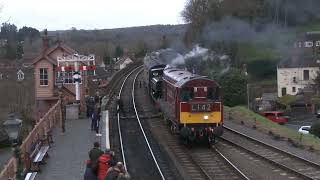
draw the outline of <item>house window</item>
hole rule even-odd
[[[283,96],[287,95],[285,86],[283,89],[282,87],[281,93],[282,91],[282,96]]]
[[[309,80],[309,70],[304,70],[303,73],[304,80]]]
[[[48,86],[48,69],[46,68],[40,68],[40,86]]]
[[[293,83],[294,83],[298,82],[296,81],[296,77],[293,77]]]
[[[296,87],[292,87],[292,92],[296,92]]]

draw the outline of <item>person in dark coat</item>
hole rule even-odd
[[[92,172],[91,167],[91,162],[89,159],[86,164],[86,168],[84,176],[84,180],[97,180],[97,176]]]
[[[85,95],[86,110],[87,119],[88,118],[91,116],[90,107],[90,96],[89,95]]]
[[[103,153],[104,152],[100,149],[100,145],[99,142],[94,142],[94,146],[89,152],[89,157],[91,162],[93,162],[97,160],[98,160],[98,159]]]
[[[86,100],[87,112],[88,119],[89,118],[93,117],[92,116],[92,115],[94,108],[95,104],[94,97],[90,96],[88,96]]]
[[[94,108],[91,119],[91,128],[92,132],[93,130],[96,131],[97,134],[98,132],[99,125],[98,127],[99,119],[98,114],[99,108],[98,110],[98,106],[96,103],[96,106]]]

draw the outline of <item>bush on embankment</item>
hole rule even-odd
[[[314,124],[313,124],[310,130],[310,133],[318,137],[320,137],[320,123],[318,122]]]

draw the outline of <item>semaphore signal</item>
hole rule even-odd
[[[76,100],[79,104],[80,102],[80,91],[79,84],[81,81],[81,76],[80,71],[94,71],[94,76],[95,74],[96,67],[95,62],[95,56],[91,54],[91,55],[86,56],[84,55],[74,54],[69,56],[59,57],[58,55],[57,59],[58,65],[57,63],[56,71],[65,72],[74,72],[72,77],[75,83],[76,89]],[[61,73],[58,74],[59,78],[63,74]]]

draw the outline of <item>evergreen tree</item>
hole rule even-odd
[[[122,57],[124,52],[123,53],[123,49],[119,46],[117,46],[115,50],[115,57],[118,58]]]
[[[111,56],[107,55],[105,55],[104,58],[104,64],[108,65],[113,64],[113,62]]]
[[[231,69],[220,78],[219,83],[222,87],[224,92],[224,104],[228,106],[234,106],[244,104],[246,103],[246,95],[247,77],[238,70],[236,69]]]
[[[22,58],[24,53],[23,46],[23,42],[19,42],[17,45],[17,58],[20,59]]]

